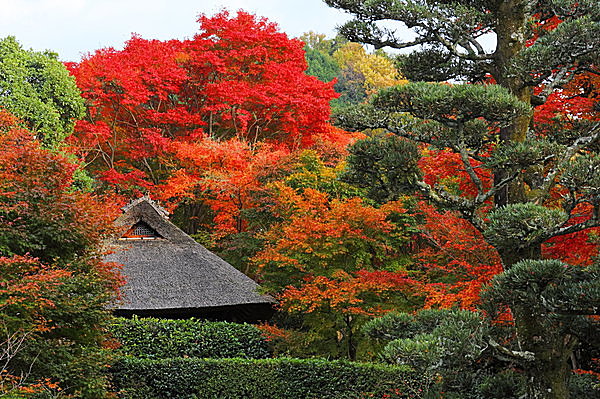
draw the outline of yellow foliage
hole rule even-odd
[[[361,44],[357,43],[349,42],[334,52],[333,56],[337,63],[344,68],[352,68],[362,74],[365,78],[364,87],[367,95],[371,95],[384,88],[408,83],[398,71],[391,60],[383,55],[375,53],[369,54]]]

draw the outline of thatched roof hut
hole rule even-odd
[[[272,313],[273,298],[257,293],[258,286],[254,281],[208,250],[185,233],[168,220],[168,213],[148,197],[142,197],[123,208],[124,213],[116,220],[116,224],[126,232],[112,243],[113,253],[106,256],[105,260],[122,264],[122,272],[126,280],[123,290],[123,302],[114,313],[124,316],[132,315],[177,318],[198,317],[234,321],[247,321],[266,320]]]

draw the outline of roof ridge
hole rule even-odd
[[[152,199],[148,194],[146,194],[139,198],[131,201],[130,203],[126,205],[121,208],[124,213],[128,212],[132,208],[143,202],[146,202],[152,206],[156,211],[159,215],[166,219],[170,218],[169,217],[169,212]]]

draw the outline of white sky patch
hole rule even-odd
[[[328,6],[321,0],[115,0],[0,0],[0,39],[12,34],[26,48],[41,50],[47,49],[57,52],[61,60],[78,61],[82,55],[104,47],[121,48],[134,32],[148,39],[181,39],[193,37],[198,30],[197,17],[201,12],[210,16],[225,8],[232,12],[242,9],[273,21],[292,38],[310,30],[330,36],[335,36],[335,28],[351,17]]]

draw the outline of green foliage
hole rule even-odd
[[[505,126],[516,117],[529,114],[529,107],[502,87],[494,85],[454,85],[417,82],[384,89],[374,96],[370,103],[337,110],[335,114],[336,124],[346,130],[386,129],[394,134],[443,149],[450,148],[457,152],[461,149],[468,153],[475,153],[489,151],[489,145],[497,141],[497,128]],[[513,148],[508,146],[504,154],[500,154],[496,163],[500,163],[502,157],[513,154],[508,152]],[[534,148],[531,152],[535,155],[542,149]],[[521,153],[527,150],[518,148]],[[517,153],[522,156],[529,155]]]
[[[479,397],[489,399],[517,399],[522,398],[525,391],[525,379],[523,375],[511,370],[507,370],[494,375],[486,376],[478,386]]]
[[[584,375],[575,374],[570,377],[569,384],[571,399],[600,399],[600,382],[597,377],[590,375]]]
[[[338,177],[342,172],[342,163],[332,166],[326,165],[319,155],[314,150],[304,150],[298,157],[296,161],[292,166],[292,171],[284,180],[286,185],[300,192],[308,188],[320,191],[328,194],[333,198],[342,198],[363,197],[364,195],[361,189]]]
[[[32,130],[47,146],[53,146],[59,143],[72,132],[75,120],[81,118],[84,113],[84,102],[74,80],[54,53],[25,50],[21,47],[14,37],[10,36],[0,40],[0,105],[25,122],[28,128]]]
[[[431,370],[437,368],[437,365],[441,365],[441,358],[443,355],[443,348],[439,346],[438,340],[431,334],[421,334],[410,338],[393,340],[384,348],[380,355],[382,360],[391,364],[408,365],[416,370],[420,372],[426,372]]]
[[[600,198],[600,156],[595,154],[591,155],[584,155],[576,157],[565,170],[560,179],[560,184],[566,188],[573,194],[578,194],[592,203],[598,204],[598,198]]]
[[[342,180],[366,190],[366,196],[380,204],[393,200],[397,200],[402,194],[415,191],[416,181],[422,177],[417,162],[420,156],[418,149],[414,143],[393,135],[379,135],[375,134],[365,139],[358,141],[350,147],[346,169],[341,177]]]
[[[568,218],[564,211],[557,209],[552,209],[531,203],[520,203],[516,204],[510,204],[495,210],[489,214],[489,223],[484,233],[487,240],[496,247],[504,249],[527,247],[537,243],[541,243],[550,236],[550,232],[563,224]]]
[[[548,328],[555,325],[556,319],[561,317],[577,319],[581,322],[593,323],[593,320],[577,314],[593,314],[600,305],[600,272],[594,268],[583,268],[566,264],[558,260],[525,260],[513,265],[510,269],[495,277],[483,297],[487,303],[519,306],[527,309],[531,316],[540,318]],[[583,333],[586,328],[581,328],[579,332],[575,331],[576,334]],[[573,327],[583,327],[576,322]]]
[[[479,384],[493,372],[487,364],[490,354],[488,342],[491,330],[486,319],[478,312],[455,310],[422,310],[413,315],[402,313],[393,313],[371,321],[364,326],[363,331],[370,336],[386,343],[380,354],[381,361],[391,364],[408,366],[438,383],[430,388],[430,393],[443,392],[463,398],[476,398]]]
[[[120,344],[120,353],[138,358],[159,359],[182,357],[215,358],[266,358],[270,356],[270,352],[268,343],[259,330],[252,325],[223,322],[211,322],[192,319],[182,320],[173,320],[150,318],[135,318],[129,319],[118,318],[114,321],[110,328],[110,332]]]
[[[519,100],[506,89],[497,85],[460,85],[434,84],[423,82],[416,82],[385,89],[375,96],[372,103],[375,108],[382,109],[388,112],[408,112],[417,117],[423,119],[435,120],[449,127],[455,127],[459,124],[479,118],[483,118],[490,122],[496,122],[502,125],[508,123],[520,115],[527,115],[530,111],[529,106]]]
[[[417,321],[414,315],[406,313],[397,313],[393,312],[370,321],[363,327],[363,332],[371,338],[388,342],[392,340],[414,336],[423,331],[422,326]],[[423,312],[422,310],[419,314]]]
[[[541,139],[535,140],[528,140],[524,142],[507,142],[497,146],[491,157],[485,160],[486,166],[490,168],[509,170],[517,170],[536,165],[542,164],[546,161],[554,158],[556,154],[560,153],[564,147],[552,142]]]
[[[406,364],[421,369],[442,367],[439,361],[443,361],[446,367],[455,362],[465,362],[472,361],[480,355],[485,347],[484,337],[487,333],[488,326],[482,315],[476,312],[457,310],[422,310],[413,315],[402,313],[393,313],[367,323],[362,331],[372,337],[389,341],[382,354],[386,361],[392,363]],[[414,355],[410,351],[419,347],[431,348],[431,362],[417,367],[410,362],[410,357]],[[393,354],[398,350],[398,355]]]
[[[555,70],[574,63],[597,64],[600,60],[600,46],[597,39],[600,34],[600,24],[598,16],[587,15],[577,19],[564,21],[555,29],[546,33],[536,41],[535,46],[531,46],[523,50],[515,61],[512,72],[522,75],[529,75],[531,85],[538,84]]]
[[[389,121],[399,120],[401,122],[395,124],[403,127],[406,117],[404,114],[391,114],[386,111],[378,109],[369,104],[360,104],[355,106],[340,108],[334,113],[335,125],[349,131],[363,131],[369,129],[377,129],[384,128],[394,123]]]
[[[324,82],[330,82],[338,76],[340,72],[340,68],[331,55],[312,48],[307,48],[305,54],[308,65],[308,68],[305,74],[317,77],[320,80]]]
[[[422,334],[429,333],[441,326],[446,326],[457,323],[462,325],[466,328],[471,328],[475,329],[479,328],[482,322],[481,315],[476,312],[457,310],[431,309],[423,309],[415,314],[401,313],[390,313],[382,317],[373,320],[367,323],[363,329],[366,334],[373,338],[388,341],[403,338],[409,338]]]
[[[405,54],[398,55],[396,59],[397,68],[402,71],[403,75],[410,81],[442,82],[450,80],[466,80],[472,82],[476,82],[483,81],[486,73],[476,64],[466,60],[454,58],[446,49],[440,48],[424,48],[426,49]]]
[[[517,323],[526,318],[527,322],[525,326],[519,325],[519,335],[527,337],[535,337],[536,357],[529,362],[541,372],[545,371],[540,360],[553,355],[554,349],[552,343],[560,339],[563,345],[575,348],[578,341],[583,349],[592,353],[600,349],[597,338],[600,333],[600,324],[596,319],[585,316],[595,314],[600,306],[600,274],[597,269],[571,266],[556,260],[525,260],[515,264],[508,270],[494,278],[489,288],[484,292],[483,299],[486,312],[493,316],[510,308],[516,316]],[[597,397],[598,393],[593,393],[592,387],[576,383],[580,377],[574,376],[571,389],[576,397]]]
[[[337,82],[334,87],[337,93],[341,93],[340,97],[332,101],[333,108],[337,109],[362,103],[367,99],[367,94],[364,87],[365,83],[365,78],[364,74],[352,67],[348,67],[341,70]]]
[[[193,398],[214,399],[296,399],[300,398],[325,399],[344,399],[388,396],[392,398],[418,398],[413,392],[420,382],[420,378],[405,368],[371,364],[365,364],[317,359],[305,360],[284,358],[255,360],[239,359],[174,359],[156,360],[123,358],[111,367],[114,385],[120,391],[120,397],[131,399]]]

